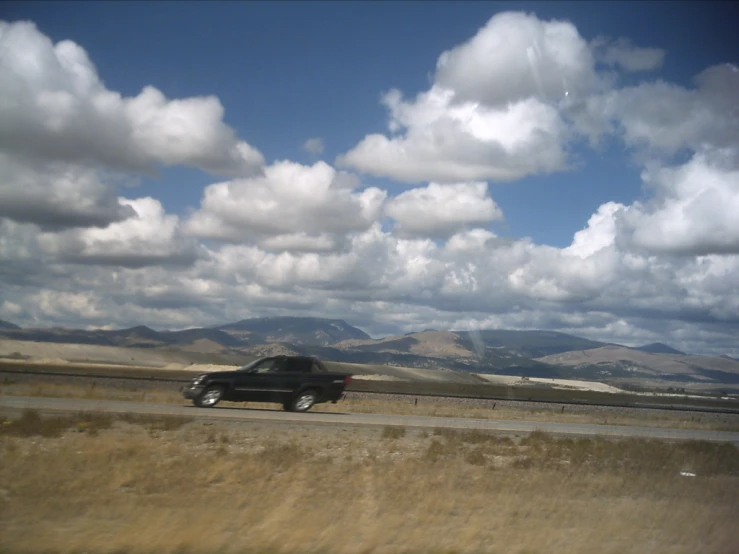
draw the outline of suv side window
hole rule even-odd
[[[265,373],[271,373],[280,370],[284,365],[284,359],[274,358],[270,358],[263,361],[259,364],[253,368],[253,371],[260,374]]]
[[[308,373],[311,371],[311,366],[312,360],[304,358],[287,358],[287,365],[285,371],[291,372]]]

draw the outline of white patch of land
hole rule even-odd
[[[556,379],[532,377],[525,378],[514,376],[507,376],[484,374],[475,374],[478,376],[494,384],[510,386],[523,386],[538,383],[548,385],[559,389],[580,390],[613,393],[625,393],[622,389],[600,382],[576,380],[564,379]]]
[[[180,364],[172,364],[173,367],[169,367],[166,369],[173,369],[189,371],[200,373],[207,373],[221,371],[233,371],[242,366],[234,365],[201,364],[194,364],[183,366]]]
[[[552,385],[555,388],[567,389],[584,390],[611,393],[624,393],[625,391],[619,388],[600,382],[584,381],[580,380],[560,379],[536,378],[531,377],[528,381]]]
[[[386,375],[372,374],[361,374],[357,375],[353,375],[352,379],[355,380],[385,381],[406,381],[406,380],[391,376]]]

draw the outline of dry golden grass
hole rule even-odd
[[[139,387],[134,387],[127,389],[121,389],[103,385],[98,385],[93,382],[88,384],[43,382],[39,383],[16,383],[12,382],[3,385],[2,394],[6,396],[26,396],[64,398],[77,398],[100,399],[177,404],[181,404],[183,400],[179,393],[176,385],[169,389],[148,389],[144,383]]]
[[[400,415],[409,415],[482,419],[509,420],[639,426],[712,430],[739,431],[739,416],[731,414],[710,414],[704,415],[677,410],[673,411],[641,411],[641,418],[613,411],[605,415],[596,411],[579,411],[575,413],[573,408],[566,408],[562,412],[544,403],[537,405],[529,403],[524,407],[515,407],[502,401],[497,403],[495,409],[465,405],[430,397],[419,397],[418,405],[414,402],[415,398],[411,396],[391,398],[354,398],[350,397],[337,404],[324,404],[317,406],[314,410],[330,412],[374,413]],[[246,404],[255,408],[258,404]]]
[[[644,440],[556,439],[537,432],[517,440],[479,431],[436,430],[429,433],[410,430],[318,428],[172,422],[160,424],[155,417],[132,423],[105,416],[79,415],[69,419],[44,420],[28,411],[21,422],[0,424],[0,552],[111,553],[397,553],[612,553],[635,552],[684,553],[730,553],[739,548],[735,532],[739,510],[739,455],[735,446],[697,442],[671,443]],[[98,428],[94,434],[79,426],[80,420]],[[682,477],[679,471],[692,471],[697,477]]]
[[[435,397],[387,396],[368,397],[362,393],[350,393],[347,398],[336,404],[319,404],[311,410],[318,412],[342,412],[484,419],[509,420],[660,427],[682,429],[739,431],[739,415],[729,414],[703,414],[678,410],[642,411],[638,417],[631,413],[584,411],[575,407],[568,407],[562,412],[545,403],[528,403],[522,408],[502,401],[497,402],[495,408],[465,405]],[[3,385],[2,394],[9,396],[25,396],[119,400],[181,405],[187,402],[180,395],[176,384],[170,389],[147,389],[145,383],[138,388],[120,389],[104,385],[65,383],[11,383]],[[236,403],[224,402],[221,406],[235,406],[260,409],[280,409],[277,404],[261,403]]]
[[[66,431],[73,430],[96,436],[101,430],[109,429],[117,422],[124,422],[138,425],[144,427],[150,431],[168,431],[177,429],[193,421],[192,418],[177,416],[167,416],[129,413],[113,414],[97,412],[81,412],[73,416],[42,417],[37,410],[29,409],[24,409],[20,417],[14,419],[0,416],[0,436],[29,437],[61,437]]]

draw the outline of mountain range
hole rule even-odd
[[[283,354],[315,355],[329,361],[547,378],[572,378],[610,382],[621,386],[650,384],[656,380],[674,385],[708,388],[726,385],[739,385],[739,361],[728,357],[690,356],[665,344],[655,343],[635,348],[595,341],[559,332],[503,330],[449,331],[428,329],[420,332],[374,339],[364,332],[342,320],[304,317],[269,317],[249,319],[207,328],[195,328],[178,331],[157,331],[145,326],[116,330],[90,330],[55,328],[24,329],[5,321],[0,321],[0,338],[24,341],[122,347],[204,355],[218,355],[220,360],[248,356]]]

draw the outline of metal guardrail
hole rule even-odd
[[[632,403],[618,403],[592,402],[580,400],[554,400],[531,397],[527,398],[513,398],[496,395],[471,395],[448,393],[443,394],[439,393],[394,391],[388,390],[358,389],[348,388],[345,393],[374,394],[384,394],[425,398],[447,398],[481,400],[531,402],[545,404],[600,407],[631,408],[650,410],[662,410],[739,415],[739,409],[708,406],[700,406],[692,404],[653,404],[636,402]],[[17,370],[0,368],[0,374],[7,373],[12,374],[94,378],[183,384],[188,382],[192,379],[170,379],[159,377],[113,375],[101,374],[30,370]]]

